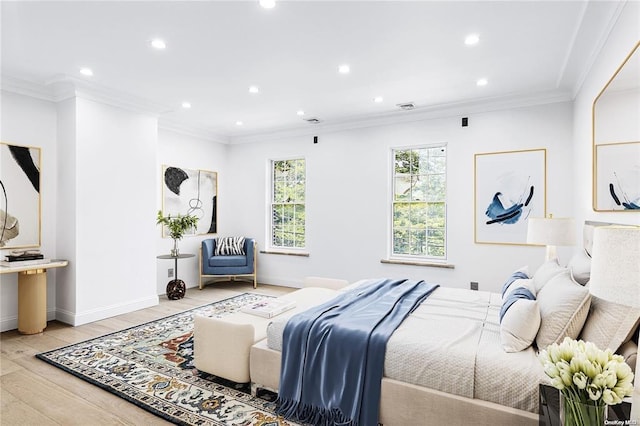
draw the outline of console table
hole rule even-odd
[[[188,258],[195,257],[195,254],[178,254],[177,256],[167,255],[160,255],[156,257],[159,259],[172,259],[175,261],[174,266],[174,279],[170,281],[167,285],[166,289],[166,293],[167,297],[171,300],[175,300],[183,298],[186,292],[186,286],[184,282],[178,278],[178,259]]]
[[[43,332],[47,325],[47,278],[46,273],[47,269],[67,266],[69,261],[56,259],[46,263],[22,265],[18,261],[15,265],[7,266],[0,266],[0,274],[18,273],[18,331],[23,334],[35,334]]]

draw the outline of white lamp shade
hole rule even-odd
[[[589,286],[591,294],[605,300],[627,306],[640,307],[640,227],[628,226],[606,226],[594,228],[591,275]]]
[[[575,225],[573,218],[535,218],[531,217],[528,220],[527,243],[543,245],[556,246],[574,245],[576,240]]]

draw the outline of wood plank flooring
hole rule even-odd
[[[24,425],[166,425],[170,423],[100,388],[35,358],[35,354],[86,340],[230,297],[246,292],[250,292],[278,296],[294,290],[284,287],[261,285],[255,290],[250,283],[214,283],[201,290],[194,288],[188,289],[185,298],[175,301],[168,300],[165,296],[161,296],[160,305],[76,327],[53,321],[49,322],[44,333],[33,335],[21,335],[16,330],[0,333],[0,422],[1,426]]]

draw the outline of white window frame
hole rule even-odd
[[[447,243],[448,237],[448,217],[447,213],[448,181],[448,144],[445,142],[406,146],[391,147],[390,152],[390,171],[389,175],[390,183],[389,200],[388,239],[388,258],[392,260],[404,261],[431,262],[437,263],[446,262],[448,254],[448,247]],[[422,255],[406,253],[394,253],[394,214],[396,175],[395,159],[397,151],[415,150],[420,149],[438,148],[441,147],[447,150],[445,158],[445,170],[444,174],[445,182],[445,196],[443,201],[444,205],[444,240],[443,244],[444,256],[435,256],[426,254]],[[429,231],[426,228],[425,232]]]
[[[306,195],[307,187],[306,188],[307,179],[307,159],[303,156],[290,156],[292,157],[276,158],[268,160],[268,165],[267,169],[269,174],[267,181],[269,185],[267,204],[267,234],[266,238],[268,242],[267,246],[271,251],[278,252],[305,252],[308,245],[307,225],[306,214],[307,210]],[[305,216],[303,225],[304,227],[304,247],[287,246],[274,244],[274,235],[275,229],[273,209],[274,204],[284,204],[274,200],[275,196],[275,164],[278,162],[288,161],[301,160],[305,162],[304,187],[304,202],[297,201],[290,204],[301,204],[304,206]]]

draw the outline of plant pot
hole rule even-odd
[[[179,256],[178,239],[174,239],[174,245],[172,250],[171,248],[170,255],[174,257],[175,257]]]
[[[560,415],[561,425],[566,426],[603,426],[607,417],[607,406],[601,403],[598,405],[590,403],[584,403],[576,399],[566,397],[562,392],[560,395]]]

